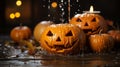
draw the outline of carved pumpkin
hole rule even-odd
[[[79,52],[80,52],[80,51],[83,47],[83,46],[85,43],[86,37],[83,31],[76,26],[71,24],[55,24],[48,26],[43,33],[40,40],[41,47],[49,53],[54,54],[75,54]]]
[[[25,40],[30,38],[32,34],[31,31],[31,29],[27,26],[18,26],[14,28],[13,28],[10,33],[10,36],[13,41],[18,42],[21,40]]]
[[[89,39],[90,43],[90,45],[93,51],[98,53],[103,52],[110,51],[111,49],[112,47],[113,49],[114,42],[112,37],[108,34],[93,34],[95,35],[90,35]]]
[[[88,13],[84,13],[82,14],[78,14],[73,17],[70,21],[70,22],[68,23],[77,25],[82,29],[83,29],[84,32],[88,35],[95,34],[99,32],[102,27],[103,31],[101,32],[106,32],[107,30],[107,24],[102,16],[98,15],[99,14]]]
[[[41,38],[41,35],[45,28],[50,25],[54,23],[50,21],[43,21],[39,23],[35,26],[33,33],[35,40],[37,41],[41,40],[38,38]]]

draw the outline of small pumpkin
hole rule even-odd
[[[19,42],[21,40],[25,40],[30,39],[30,38],[32,34],[31,30],[28,26],[24,26],[20,25],[20,26],[15,27],[11,30],[10,35],[11,39],[16,42]]]
[[[73,17],[70,21],[69,23],[72,24],[78,25],[82,30],[83,28],[83,30],[87,35],[96,34],[101,30],[99,29],[103,29],[102,33],[103,32],[107,32],[108,26],[107,28],[107,23],[106,22],[102,16],[98,14],[88,13],[84,13],[82,14],[78,14]]]
[[[48,26],[44,31],[42,34],[40,41],[41,47],[49,53],[54,54],[65,54],[63,55],[68,54],[75,54],[81,51],[85,43],[86,37],[84,33],[81,29],[78,28],[80,27],[70,24],[53,24],[49,26]]]
[[[112,36],[116,43],[120,43],[120,31],[118,30],[111,30],[107,32],[109,33],[107,34],[110,34]]]
[[[95,35],[90,35],[89,39],[90,43],[89,41],[91,47],[93,51],[97,53],[109,51],[113,48],[114,42],[113,38],[108,34],[93,34]]]
[[[33,35],[36,41],[37,41],[41,40],[38,38],[41,38],[41,35],[45,28],[50,25],[54,23],[50,21],[41,21],[43,22],[39,22],[35,27],[33,33]]]

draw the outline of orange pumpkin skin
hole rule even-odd
[[[107,32],[109,33],[107,34],[110,34],[112,36],[116,43],[120,43],[120,31],[118,30],[111,30]]]
[[[62,55],[71,54],[75,54],[79,53],[82,49],[85,43],[86,39],[86,37],[83,31],[76,26],[71,24],[54,24],[49,26],[48,26],[43,33],[43,35],[41,37],[40,41],[41,47],[49,53],[54,54],[64,54]]]
[[[77,25],[82,29],[83,29],[84,32],[88,35],[96,34],[101,30],[99,29],[103,29],[102,33],[103,32],[107,32],[108,28],[107,24],[103,17],[97,14],[88,13],[84,13],[82,14],[78,14],[73,17],[70,21],[70,22],[68,23]]]
[[[113,38],[108,34],[93,34],[95,35],[90,35],[89,39],[90,43],[90,45],[93,51],[97,53],[109,51],[113,48],[114,42]]]
[[[41,38],[41,35],[45,28],[50,25],[54,23],[50,21],[43,21],[39,23],[35,26],[33,33],[33,35],[36,41],[37,41],[41,40],[38,38]]]
[[[26,26],[18,26],[14,28],[13,28],[10,33],[10,36],[13,41],[18,42],[21,40],[25,40],[30,38],[32,34],[31,31],[32,30],[28,27]]]

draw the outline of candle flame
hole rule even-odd
[[[93,6],[90,6],[90,10],[88,11],[93,12],[94,12],[94,10]]]

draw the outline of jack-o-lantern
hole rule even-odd
[[[37,41],[41,40],[38,38],[41,38],[41,35],[45,28],[50,25],[54,23],[50,21],[43,21],[39,23],[35,26],[33,33],[35,40]]]
[[[110,51],[113,47],[114,45],[114,41],[112,37],[108,34],[93,34],[95,35],[90,35],[89,39],[91,48],[93,51],[97,53]]]
[[[63,55],[68,54],[75,54],[81,51],[85,43],[86,37],[83,31],[81,29],[80,30],[78,26],[70,24],[54,24],[49,26],[48,26],[42,34],[40,41],[41,47],[49,53],[54,54],[65,54]]]
[[[78,25],[81,29],[83,29],[84,32],[88,35],[95,34],[99,32],[101,28],[102,29],[104,30],[101,32],[107,32],[107,28],[108,30],[107,25],[107,24],[102,16],[98,15],[99,14],[88,13],[84,13],[82,14],[78,14],[76,15],[71,19],[69,23],[72,24]]]
[[[18,26],[14,28],[13,28],[10,33],[10,36],[13,41],[18,42],[21,40],[25,40],[30,38],[32,34],[31,29],[27,26]]]

